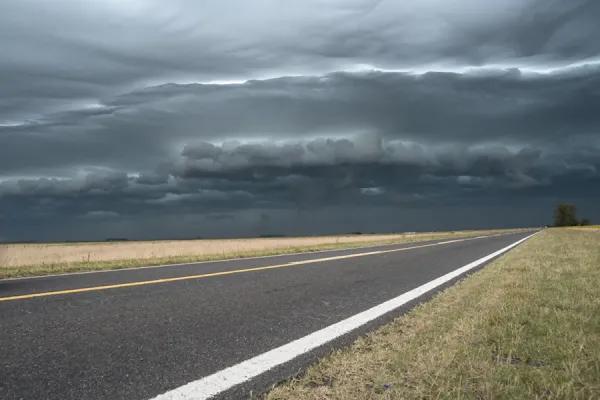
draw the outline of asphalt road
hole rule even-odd
[[[386,301],[526,237],[533,232],[523,232],[440,244],[444,240],[347,250],[186,265],[0,281],[0,399],[109,399],[146,400],[226,368],[321,329]],[[349,343],[359,335],[413,307],[413,302],[334,341],[221,394],[219,398],[248,398],[248,393],[259,393],[335,347]],[[290,263],[344,256],[375,251],[383,253],[296,264]],[[70,291],[91,287],[96,289],[84,292]],[[142,282],[134,286],[114,286]]]

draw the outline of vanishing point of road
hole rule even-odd
[[[134,400],[209,399],[247,399],[252,394],[259,394],[335,348],[351,343],[358,336],[388,321],[514,247],[536,232],[530,231],[506,234],[280,256],[19,279],[0,280],[0,398],[4,400],[21,399],[121,399]]]

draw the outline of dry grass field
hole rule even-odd
[[[570,229],[574,229],[588,231],[600,231],[600,225],[591,225],[587,226],[575,227],[570,227]]]
[[[0,245],[0,278],[16,277],[101,269],[114,269],[150,265],[155,265],[279,254],[308,251],[313,251],[381,244],[396,243],[450,237],[456,237],[506,232],[502,230],[489,230],[485,231],[470,231],[385,235],[356,235],[286,238],[270,238],[215,240],[199,240],[128,242],[111,242],[48,244],[16,244]]]
[[[532,238],[476,273],[378,330],[359,339],[351,347],[334,352],[309,368],[298,378],[284,383],[265,396],[266,400],[372,399],[600,399],[600,236],[598,232],[551,228]]]

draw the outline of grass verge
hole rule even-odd
[[[586,226],[574,226],[568,227],[569,229],[588,230],[600,230],[600,225],[588,225]]]
[[[283,383],[265,396],[266,400],[353,399],[600,399],[600,235],[596,232],[561,229],[549,229],[522,244],[477,273],[453,286],[389,324],[359,339],[347,349],[336,351],[311,367],[299,378]]]
[[[385,240],[369,241],[360,241],[322,244],[268,248],[252,251],[244,251],[240,252],[228,251],[206,254],[143,258],[132,258],[116,260],[64,262],[52,262],[29,265],[10,265],[0,266],[0,279],[33,276],[40,276],[64,273],[131,268],[149,266],[196,262],[278,255],[305,252],[341,249],[402,243],[468,236],[475,236],[479,234],[486,234],[503,233],[508,231],[467,231],[463,232],[447,232],[436,234],[427,234],[409,235]]]

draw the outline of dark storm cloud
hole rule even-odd
[[[551,186],[558,180],[564,179],[590,185],[600,177],[600,147],[557,152],[551,150],[527,147],[512,151],[502,146],[477,146],[431,147],[416,143],[403,143],[396,140],[386,141],[374,135],[364,135],[353,140],[320,138],[300,143],[259,143],[234,146],[217,146],[202,141],[184,146],[181,157],[173,161],[168,177],[152,174],[129,177],[124,173],[109,170],[91,171],[71,179],[31,179],[9,180],[0,184],[0,192],[6,208],[25,211],[28,205],[36,208],[39,199],[48,199],[47,209],[52,203],[58,207],[55,211],[87,213],[100,209],[125,214],[153,213],[160,209],[164,212],[231,210],[247,207],[265,208],[306,207],[316,208],[326,205],[348,205],[376,201],[390,204],[419,203],[426,199],[444,202],[438,190],[444,187],[446,195],[477,197],[485,194],[477,191],[510,190],[504,196],[519,196],[518,189]]]
[[[152,169],[180,151],[182,146],[195,139],[218,141],[229,138],[267,137],[284,138],[353,134],[358,131],[373,132],[387,137],[430,142],[487,142],[502,141],[518,145],[531,142],[562,146],[565,139],[576,141],[592,140],[600,127],[600,67],[590,67],[577,70],[531,77],[515,71],[498,71],[482,75],[447,73],[433,73],[417,76],[395,73],[334,74],[321,78],[286,78],[235,85],[172,85],[135,92],[107,102],[106,109],[88,110],[46,116],[47,120],[16,127],[0,127],[0,170],[5,174],[22,174],[41,168],[69,168],[80,165],[105,165],[134,172]],[[46,149],[45,157],[37,157],[39,147]]]
[[[84,2],[69,0],[56,4],[38,0],[9,0],[0,14],[0,208],[6,222],[1,237],[141,237],[167,231],[172,237],[206,235],[249,235],[254,230],[274,231],[290,222],[298,234],[342,230],[396,230],[399,224],[414,230],[462,226],[540,223],[543,209],[559,199],[576,199],[587,213],[599,198],[600,138],[600,2],[589,0],[420,1],[318,0],[285,4],[271,1],[155,0]],[[530,210],[511,214],[511,204]],[[97,230],[87,229],[82,221],[92,221]]]
[[[248,2],[238,0],[197,2],[186,0],[166,2],[152,0],[95,2],[65,1],[58,5],[39,0],[8,0],[0,17],[0,46],[2,50],[0,92],[11,100],[3,102],[0,119],[17,120],[32,118],[53,110],[72,109],[111,94],[127,92],[133,88],[175,81],[202,81],[255,78],[288,74],[318,74],[368,64],[386,68],[421,68],[432,63],[443,67],[503,63],[541,67],[549,63],[562,63],[597,56],[600,50],[596,35],[600,4],[593,0],[513,0],[495,1],[463,0],[450,2],[438,0],[396,2],[365,0],[316,1],[286,4],[264,0]]]

